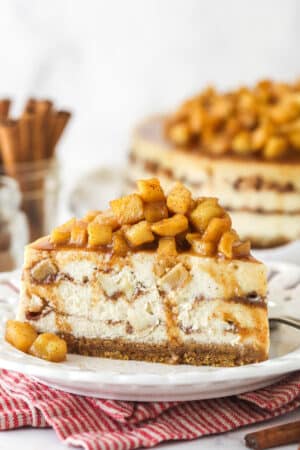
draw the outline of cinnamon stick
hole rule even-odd
[[[25,112],[19,120],[20,147],[19,151],[20,157],[20,161],[27,162],[31,161],[32,145],[33,147],[32,136],[33,132],[34,114],[29,112]]]
[[[7,120],[0,123],[0,138],[1,150],[4,168],[6,173],[11,176],[15,177],[17,173],[17,168],[19,147],[20,143],[19,136],[18,122],[15,120]]]
[[[8,99],[1,99],[0,102],[0,120],[6,119],[8,116],[11,102],[10,99],[6,98]]]
[[[262,450],[288,444],[296,443],[300,442],[300,421],[297,421],[261,430],[260,431],[248,434],[245,437],[245,442],[247,447],[253,449],[258,450]]]
[[[25,105],[24,112],[25,113],[29,112],[30,113],[34,113],[35,111],[36,100],[33,98],[29,98],[26,103]]]
[[[61,136],[71,116],[71,113],[67,111],[62,111],[62,110],[56,112],[53,117],[52,127],[49,144],[48,155],[50,157],[52,157],[54,153],[55,149],[55,147]]]
[[[49,117],[52,106],[52,102],[48,100],[36,100],[34,107],[34,117],[33,142],[34,160],[39,160],[47,158],[47,149],[49,138],[48,133]]]

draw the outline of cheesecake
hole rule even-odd
[[[16,319],[30,324],[40,333],[54,333],[67,342],[68,352],[82,355],[177,364],[232,366],[262,361],[268,358],[269,342],[266,293],[266,267],[250,255],[250,241],[242,241],[232,226],[230,216],[219,204],[217,198],[201,197],[193,198],[191,191],[177,181],[166,194],[156,178],[137,181],[137,191],[110,202],[110,208],[105,211],[92,211],[80,220],[74,218],[54,229],[50,235],[40,239],[26,247],[20,301]]]
[[[176,181],[181,181],[197,196],[211,196],[219,198],[222,205],[230,213],[234,226],[242,239],[249,239],[255,248],[265,248],[277,246],[299,239],[300,235],[300,83],[289,84],[277,83],[264,80],[249,88],[244,87],[225,93],[218,92],[213,88],[208,88],[196,96],[186,101],[173,113],[148,118],[135,128],[133,136],[126,179],[125,191],[132,189],[135,179],[153,176],[158,177],[166,190]]]

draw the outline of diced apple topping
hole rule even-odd
[[[96,210],[90,210],[92,211],[88,211],[85,216],[84,216],[82,220],[85,222],[89,223],[90,222],[94,220],[101,212],[102,211]]]
[[[236,232],[233,230],[229,231],[226,231],[222,236],[219,242],[218,249],[226,258],[231,259],[232,259],[233,255],[233,247],[234,243],[238,240],[238,236]]]
[[[202,240],[201,234],[197,233],[188,233],[186,237],[188,241],[191,245],[193,251],[198,254],[202,256],[211,256],[215,255],[216,251],[216,246],[215,242],[205,241]]]
[[[86,245],[88,237],[87,230],[87,225],[85,222],[81,221],[76,221],[72,227],[71,232],[70,243],[73,245],[78,246],[82,246]]]
[[[188,221],[187,217],[181,214],[175,214],[175,215],[171,217],[152,224],[151,228],[153,232],[160,236],[175,236],[188,229]]]
[[[50,240],[53,244],[58,245],[66,244],[70,240],[72,227],[73,227],[76,222],[76,218],[72,218],[64,224],[60,226],[53,229],[51,233]]]
[[[125,230],[125,236],[131,246],[135,247],[147,243],[154,241],[155,238],[151,230],[151,228],[150,224],[146,221],[141,221]]]
[[[125,256],[127,253],[129,249],[127,242],[125,238],[121,232],[115,232],[113,235],[113,252],[118,255],[121,256]]]
[[[181,183],[177,182],[166,197],[158,179],[154,178],[149,180],[138,180],[138,193],[128,195],[110,202],[111,209],[102,212],[94,211],[89,213],[81,220],[72,219],[65,224],[53,230],[49,241],[56,245],[74,245],[80,247],[88,246],[95,251],[101,251],[101,246],[107,246],[112,253],[121,256],[126,256],[129,251],[140,247],[145,249],[156,248],[159,259],[156,271],[163,275],[170,265],[176,265],[176,258],[179,253],[192,251],[202,256],[221,256],[228,259],[237,258],[244,258],[250,255],[250,242],[241,242],[236,232],[232,229],[230,216],[219,204],[217,199],[204,197],[193,199],[190,191]]]
[[[211,219],[216,217],[220,217],[224,214],[224,210],[219,206],[216,199],[212,198],[208,198],[201,201],[191,213],[190,218],[191,222],[198,231],[203,233],[206,229]]]
[[[58,227],[54,229],[53,229],[51,233],[50,239],[53,244],[60,245],[70,242],[69,241],[71,233],[69,230],[65,230],[59,227]]]
[[[219,217],[215,217],[211,219],[205,231],[204,232],[202,237],[203,241],[206,241],[217,242],[221,239],[222,234],[230,230],[231,226],[231,221],[228,215],[225,215],[227,216],[221,218]]]
[[[240,258],[249,256],[251,248],[251,244],[250,241],[246,241],[244,242],[240,242],[233,246],[233,256],[236,258]]]
[[[153,179],[143,180],[138,180],[137,183],[139,194],[144,202],[154,202],[161,201],[165,199],[164,193],[161,187],[159,180],[156,178],[151,178]]]
[[[158,254],[164,256],[177,256],[178,252],[177,251],[176,245],[176,241],[174,237],[163,237],[159,239],[158,250]]]
[[[191,206],[192,202],[192,198],[191,193],[185,186],[178,182],[170,192],[167,198],[167,205],[169,210],[174,213],[182,214],[186,214],[189,210]]]
[[[268,80],[259,80],[256,85],[249,87],[244,86],[227,92],[221,92],[211,87],[205,89],[179,106],[179,108],[166,118],[164,122],[165,136],[176,146],[182,147],[186,151],[206,153],[213,155],[234,155],[239,158],[254,157],[269,160],[283,160],[298,154],[300,147],[299,121],[300,117],[300,84],[298,79],[293,83],[285,83]]]
[[[156,202],[150,202],[145,204],[144,207],[144,211],[145,219],[149,222],[153,223],[159,221],[168,217],[168,209],[165,201],[160,201]]]
[[[109,225],[112,229],[113,231],[119,228],[121,226],[120,225],[116,216],[114,215],[112,210],[110,209],[107,210],[102,212],[100,212],[95,216],[93,222],[104,225]]]
[[[136,194],[130,194],[130,195],[111,201],[110,205],[114,214],[117,218],[120,224],[133,224],[141,221],[144,217],[143,202],[140,196]]]
[[[89,223],[88,228],[88,245],[92,247],[95,247],[101,245],[107,245],[111,243],[112,239],[112,229],[110,225],[101,224],[93,221],[93,222]]]

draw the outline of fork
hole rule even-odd
[[[288,316],[272,316],[274,317],[269,317],[269,322],[270,326],[274,325],[277,323],[281,323],[295,328],[300,330],[300,319],[296,319]]]

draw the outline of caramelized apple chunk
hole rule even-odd
[[[285,155],[288,149],[288,141],[282,137],[278,136],[274,136],[269,139],[266,144],[263,151],[264,153],[264,157],[267,159],[273,159],[281,157]]]
[[[137,183],[139,194],[144,202],[152,202],[163,201],[165,198],[164,193],[161,187],[159,180],[156,178],[151,178],[153,179],[142,180],[138,180]]]
[[[165,201],[160,201],[158,202],[153,202],[145,203],[144,207],[144,211],[145,219],[149,222],[153,223],[168,217],[168,210]]]
[[[169,210],[174,213],[182,214],[186,214],[190,208],[192,203],[192,196],[190,191],[181,183],[177,182],[167,197],[167,205]]]
[[[126,224],[133,224],[141,221],[144,217],[143,202],[140,196],[136,194],[132,194],[120,198],[110,202],[110,205],[114,214],[121,225]]]
[[[202,256],[207,256],[205,257],[213,256],[215,255],[217,246],[215,242],[207,241],[203,241],[200,233],[188,233],[186,237],[188,241],[191,245],[193,251],[198,254]]]
[[[65,244],[69,241],[71,233],[69,230],[65,230],[59,227],[56,228],[51,231],[50,239],[51,243],[55,244],[56,245],[60,245]]]
[[[234,242],[238,240],[238,238],[237,233],[233,230],[232,230],[224,232],[219,242],[218,249],[219,252],[229,259],[232,259],[233,255],[233,246]]]
[[[203,233],[206,229],[211,219],[223,216],[224,212],[223,208],[218,204],[216,199],[212,198],[207,198],[199,203],[193,211],[191,212],[190,217],[191,222],[198,231]]]
[[[171,217],[152,224],[151,228],[153,232],[160,236],[175,236],[180,233],[188,229],[188,220],[185,215],[179,214],[175,214],[175,215]]]
[[[88,223],[94,220],[96,216],[97,216],[102,212],[98,210],[91,210],[90,212],[89,210],[83,218],[82,221],[83,221]]]
[[[80,246],[85,246],[87,242],[88,237],[87,230],[87,225],[85,222],[81,221],[76,221],[73,225],[71,231],[70,243],[73,245]]]
[[[230,230],[231,226],[231,221],[230,217],[227,215],[221,218],[219,217],[215,217],[211,219],[202,237],[203,241],[208,241],[215,242],[217,243],[220,239],[223,233]]]
[[[159,239],[158,250],[158,254],[162,256],[177,256],[176,241],[174,237],[163,237]]]
[[[51,242],[56,245],[61,245],[66,244],[70,240],[72,228],[76,221],[76,219],[72,218],[64,224],[60,226],[53,229],[50,236],[50,242]]]
[[[191,131],[189,126],[187,123],[181,122],[183,123],[178,123],[173,125],[169,127],[168,134],[171,140],[177,145],[181,146],[189,143],[191,136]]]
[[[112,239],[112,229],[110,225],[100,224],[94,221],[88,224],[88,245],[92,247],[95,247],[101,245],[107,245],[111,243]]]
[[[30,347],[29,352],[32,355],[45,360],[53,362],[61,362],[66,360],[67,350],[67,346],[65,341],[54,334],[50,333],[41,333],[35,340]]]
[[[233,245],[233,256],[236,258],[240,258],[247,257],[250,255],[251,245],[250,241],[247,241],[243,242],[239,242],[235,244],[237,245]]]
[[[111,209],[108,209],[108,210],[101,212],[95,216],[93,222],[104,225],[109,225],[112,229],[114,231],[120,227],[117,217],[116,217]]]
[[[118,255],[121,256],[125,256],[127,253],[129,249],[127,242],[121,231],[116,231],[118,232],[113,233],[113,252]]]
[[[5,335],[5,340],[19,350],[26,353],[28,352],[33,343],[36,339],[38,335],[34,327],[28,323],[14,320],[8,320],[6,324]]]
[[[155,238],[151,230],[151,228],[150,224],[146,221],[142,221],[132,226],[131,226],[126,229],[124,234],[130,245],[134,247],[147,243],[154,241]]]

